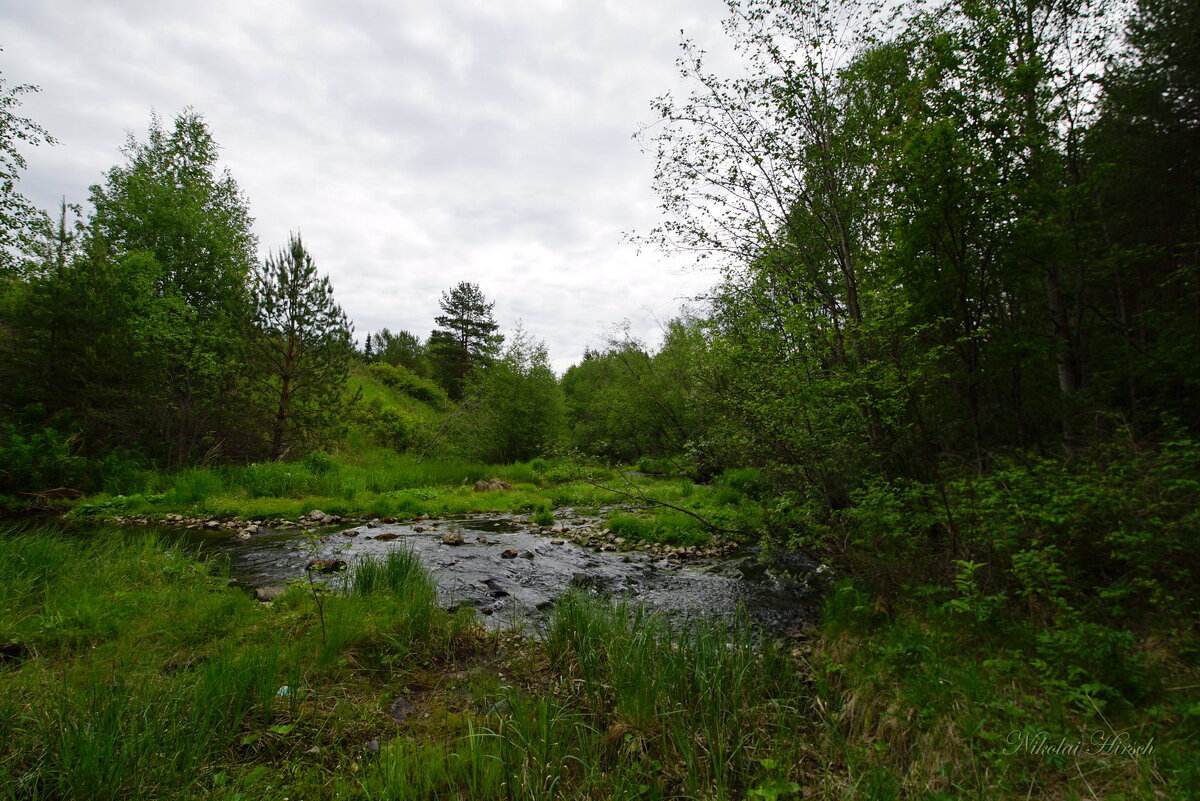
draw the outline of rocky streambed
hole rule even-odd
[[[315,510],[299,522],[192,519],[176,516],[157,522],[185,530],[185,538],[209,554],[224,554],[230,561],[231,578],[266,601],[290,582],[303,576],[309,562],[352,563],[365,555],[381,555],[401,547],[417,553],[437,584],[441,603],[448,607],[467,606],[477,609],[489,627],[541,625],[552,613],[556,599],[573,586],[592,593],[623,597],[678,618],[726,617],[743,607],[756,621],[778,634],[796,634],[812,620],[816,592],[826,568],[798,552],[766,553],[718,539],[707,545],[683,547],[654,544],[636,546],[604,529],[602,517],[575,515],[571,509],[559,509],[555,526],[542,527],[514,515],[480,514],[441,518],[341,520]],[[316,530],[316,536],[303,534],[299,529]],[[152,522],[122,519],[126,523]]]

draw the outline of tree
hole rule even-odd
[[[454,400],[462,397],[467,376],[474,368],[489,364],[495,358],[504,337],[496,334],[498,326],[493,317],[494,302],[489,304],[477,284],[461,282],[447,292],[443,292],[440,303],[443,314],[434,318],[438,328],[431,333],[428,344],[436,376]]]
[[[403,330],[393,333],[387,327],[375,332],[373,340],[368,334],[368,343],[373,349],[368,355],[368,361],[382,361],[393,366],[401,366],[423,377],[429,377],[429,367],[425,353],[425,348],[418,335]]]
[[[26,160],[18,148],[20,143],[35,146],[43,143],[54,144],[55,140],[41,125],[16,113],[23,95],[38,91],[33,85],[21,84],[10,87],[0,72],[0,277],[6,277],[15,272],[21,261],[20,255],[25,249],[25,239],[30,230],[45,221],[45,215],[30,204],[28,200],[15,189],[19,174],[26,166]]]
[[[6,388],[22,402],[42,404],[47,420],[70,419],[81,435],[77,441],[89,454],[113,447],[136,449],[170,467],[222,448],[240,448],[247,320],[250,316],[248,277],[257,256],[245,199],[228,173],[217,174],[217,147],[200,115],[189,110],[178,116],[169,131],[153,116],[145,143],[131,136],[124,149],[127,161],[107,171],[104,183],[91,188],[93,210],[80,232],[70,222],[65,204],[56,226],[44,218],[29,256],[38,259],[13,286],[4,313],[13,340],[5,359],[22,377],[21,386]]]
[[[128,162],[108,170],[104,184],[91,187],[92,215],[85,247],[92,262],[118,263],[139,253],[157,266],[147,292],[172,311],[140,321],[147,354],[157,360],[156,411],[149,420],[158,449],[168,463],[180,463],[221,444],[224,432],[236,427],[241,410],[232,402],[241,383],[246,324],[250,311],[248,278],[255,266],[257,247],[245,198],[228,171],[217,173],[218,147],[201,115],[186,108],[168,129],[153,115],[145,143],[131,136],[123,150]]]
[[[261,373],[255,376],[270,412],[270,458],[279,459],[288,447],[309,442],[340,416],[345,381],[353,348],[351,328],[342,309],[334,301],[330,279],[319,275],[298,234],[291,236],[288,245],[266,261],[253,277],[255,337],[253,347]]]
[[[468,379],[469,393],[474,402],[459,427],[460,447],[475,458],[499,462],[526,460],[546,452],[559,442],[564,427],[564,405],[562,391],[549,363],[548,352],[543,342],[535,340],[519,324],[501,358],[484,369],[473,372]]]

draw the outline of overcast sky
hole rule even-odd
[[[658,220],[657,200],[650,188],[654,160],[631,137],[650,120],[653,97],[682,87],[675,66],[681,30],[721,62],[730,60],[720,24],[725,15],[723,0],[435,0],[428,2],[213,0],[186,3],[161,0],[0,0],[0,69],[10,83],[35,83],[43,91],[26,97],[21,112],[47,127],[60,144],[31,150],[19,189],[41,208],[86,201],[88,187],[116,162],[128,131],[143,139],[152,109],[167,121],[188,105],[203,114],[222,149],[222,160],[248,197],[262,256],[283,246],[290,231],[300,231],[319,268],[328,275],[359,336],[386,326],[428,336],[442,291],[463,280],[479,284],[504,331],[518,322],[547,343],[555,369],[564,370],[613,325],[629,318],[635,333],[654,345],[662,323],[714,279],[686,259],[625,243],[623,233],[649,230]]]

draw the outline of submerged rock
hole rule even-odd
[[[343,560],[338,560],[322,559],[320,560],[312,560],[307,563],[305,570],[328,574],[334,573],[343,570],[347,567],[347,562]]]

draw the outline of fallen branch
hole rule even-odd
[[[586,477],[581,477],[584,482],[603,490],[642,501],[652,505],[644,508],[665,507],[678,511],[696,519],[708,528],[719,533],[739,535],[747,533],[743,530],[723,528],[714,524],[700,515],[687,509],[647,496],[635,485],[630,482],[630,486],[635,490],[636,494],[605,486]]]

